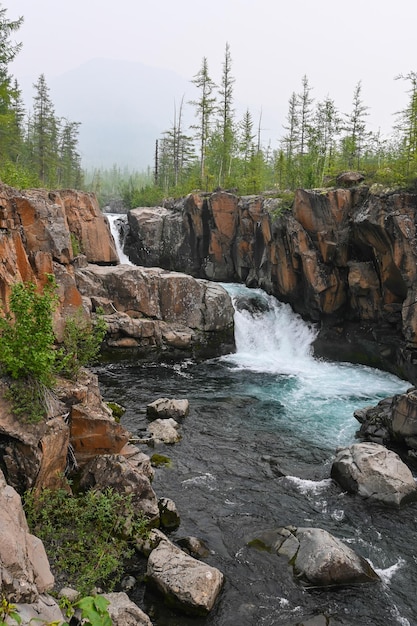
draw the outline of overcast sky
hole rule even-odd
[[[407,83],[394,80],[395,76],[417,70],[417,48],[416,44],[417,2],[413,0],[282,0],[6,0],[1,3],[11,20],[23,15],[25,21],[15,38],[24,45],[11,69],[16,79],[35,82],[40,73],[45,73],[47,81],[91,59],[99,57],[129,60],[173,70],[189,80],[198,72],[203,57],[207,57],[210,74],[215,82],[220,80],[226,42],[230,45],[236,100],[249,107],[256,119],[262,107],[277,108],[275,135],[285,122],[288,100],[293,91],[300,92],[302,76],[307,75],[314,96],[318,101],[329,95],[341,112],[350,112],[355,85],[362,80],[363,101],[370,107],[368,121],[371,130],[389,132],[393,123],[393,114],[407,103]]]

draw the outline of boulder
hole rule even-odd
[[[374,582],[379,581],[379,577],[365,559],[358,555],[341,541],[323,529],[317,528],[298,528],[295,535],[300,544],[296,555],[293,567],[295,576],[309,586],[336,586]]]
[[[147,405],[146,409],[147,417],[151,419],[162,418],[160,419],[168,418],[172,418],[176,420],[187,416],[189,412],[189,401],[186,399],[178,399],[160,398]]]
[[[196,558],[205,558],[210,554],[210,550],[203,540],[193,536],[187,536],[189,537],[184,537],[177,540],[178,545],[190,555]]]
[[[152,439],[157,443],[173,444],[178,442],[182,438],[178,431],[179,425],[174,419],[170,418],[165,419],[157,419],[153,421],[149,424],[148,429]]]
[[[359,172],[355,171],[347,171],[338,175],[336,180],[337,184],[343,187],[349,187],[357,185],[364,181],[365,178],[364,175]]]
[[[351,493],[356,493],[365,498],[382,502],[389,505],[398,506],[407,502],[417,499],[417,485],[409,468],[403,463],[398,455],[378,443],[368,442],[362,442],[338,450],[331,471],[331,477],[339,483],[342,488]]]
[[[61,403],[51,404],[51,413],[54,408],[56,412],[55,416],[51,414],[50,418],[37,424],[27,424],[20,421],[12,414],[10,404],[4,397],[5,385],[0,382],[0,468],[3,472],[9,484],[15,488],[21,495],[30,488],[36,489],[65,487],[66,483],[62,478],[66,467],[69,438],[69,428],[63,419],[67,408]]]
[[[163,594],[165,602],[172,604],[188,613],[197,614],[206,614],[212,609],[223,585],[223,574],[217,569],[201,562],[188,555],[168,540],[162,540],[156,548],[152,550],[148,560],[147,571],[147,576],[149,583],[154,585]]]
[[[408,391],[404,394],[397,395],[393,399],[391,407],[392,418],[390,424],[390,430],[394,441],[404,442],[407,447],[417,449],[417,390],[413,388]]]
[[[125,243],[124,249],[134,264],[149,267],[161,267],[168,270],[174,270],[190,274],[194,267],[187,225],[184,215],[178,211],[162,207],[138,207],[128,212],[129,231]]]
[[[171,499],[163,497],[158,500],[158,504],[160,513],[160,523],[163,528],[167,530],[173,530],[177,528],[180,524],[180,517],[175,504]]]
[[[132,494],[132,504],[135,512],[144,514],[153,523],[159,520],[159,511],[157,499],[148,477],[141,472],[140,464],[134,457],[128,458],[121,455],[100,455],[90,460],[83,468],[80,480],[80,488],[85,490],[92,489],[102,491],[110,487],[115,491],[122,494]]]
[[[13,488],[6,483],[4,476],[0,471],[0,587],[5,597],[12,603],[29,603],[36,602],[41,594],[53,587],[54,583],[54,578],[51,572],[46,554],[41,540],[30,534],[23,509],[20,496]]]
[[[122,592],[105,593],[103,595],[110,603],[107,607],[113,626],[152,626],[152,623],[150,619],[135,603],[131,601],[126,593]]]
[[[59,624],[63,623],[64,619],[63,613],[54,598],[47,594],[40,594],[36,601],[29,604],[20,603],[16,603],[16,611],[19,615],[22,621],[20,623],[21,626],[33,626],[36,624],[50,624],[55,623]]]
[[[274,552],[285,557],[292,566],[294,575],[302,584],[311,587],[330,587],[375,582],[380,579],[367,561],[338,539],[323,529],[317,528],[298,528],[290,526],[262,532],[249,545]]]

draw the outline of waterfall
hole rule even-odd
[[[125,223],[125,216],[120,214],[106,213],[104,214],[108,221],[110,228],[111,233],[113,236],[120,263],[125,264],[132,265],[130,260],[123,250],[124,239],[122,231],[118,226],[117,221]]]
[[[240,285],[223,284],[232,298],[235,308],[235,330],[236,352],[222,358],[232,368],[250,374],[248,389],[258,400],[278,403],[286,409],[287,421],[294,420],[294,427],[309,432],[314,430],[322,441],[329,437],[340,444],[351,439],[358,425],[352,414],[355,410],[388,396],[404,392],[410,385],[391,374],[365,366],[342,362],[332,362],[314,358],[312,345],[318,331],[315,326],[306,322],[287,305],[257,289],[252,290]]]

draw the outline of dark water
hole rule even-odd
[[[376,403],[380,398],[405,389],[407,384],[389,375],[358,366],[316,362],[307,350],[314,333],[284,307],[274,304],[268,314],[239,313],[237,319],[238,353],[231,358],[198,363],[190,361],[160,364],[128,361],[101,365],[96,368],[104,399],[117,401],[127,408],[122,422],[135,434],[146,427],[145,405],[159,397],[189,398],[190,414],[181,424],[182,441],[172,446],[144,447],[146,453],[160,452],[172,458],[172,468],[156,468],[154,488],[158,496],[170,497],[175,501],[182,519],[180,528],[169,536],[173,540],[190,534],[203,539],[212,551],[206,562],[219,568],[225,575],[225,585],[215,608],[207,618],[189,618],[163,609],[155,597],[145,594],[143,608],[151,613],[153,623],[159,626],[195,625],[242,626],[295,624],[320,612],[332,616],[336,623],[355,625],[417,624],[417,562],[416,537],[417,503],[397,511],[343,493],[328,477],[335,448],[353,441],[356,423],[352,415],[352,409]],[[286,561],[277,556],[248,547],[248,543],[259,531],[289,524],[324,528],[345,542],[370,561],[382,578],[381,583],[338,590],[306,590],[296,582]]]

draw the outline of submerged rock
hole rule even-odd
[[[366,560],[347,546],[343,542],[326,531],[319,528],[299,528],[288,526],[260,533],[249,545],[276,553],[287,558],[293,568],[294,576],[307,587],[328,587],[367,583],[379,581],[379,577]]]
[[[331,477],[339,483],[342,488],[351,493],[356,493],[365,498],[382,502],[386,504],[398,506],[406,502],[417,499],[417,485],[409,468],[403,463],[398,455],[378,443],[362,442],[338,450],[331,471]]]
[[[180,517],[174,501],[168,498],[159,498],[158,503],[160,514],[160,523],[162,527],[168,530],[173,530],[177,528],[180,524]]]

